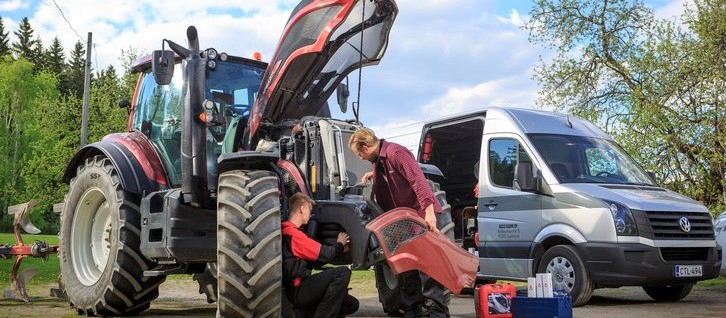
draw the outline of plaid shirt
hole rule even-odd
[[[418,163],[412,153],[407,148],[395,143],[390,143],[381,138],[380,143],[380,149],[378,157],[373,165],[373,190],[378,204],[386,211],[399,207],[407,207],[415,209],[422,218],[425,216],[425,208],[433,203],[435,213],[442,213],[442,208],[429,186]]]

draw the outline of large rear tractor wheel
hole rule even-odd
[[[125,191],[122,187],[117,171],[109,159],[102,156],[87,159],[84,165],[78,168],[76,175],[70,182],[70,188],[64,200],[64,208],[61,216],[60,245],[60,267],[64,285],[69,301],[77,310],[79,314],[92,315],[133,315],[149,308],[151,301],[158,297],[158,287],[164,281],[164,277],[144,277],[143,272],[151,267],[152,263],[140,253],[140,216],[138,195]]]
[[[398,284],[396,275],[392,272],[388,264],[382,263],[374,266],[374,270],[379,298],[384,311],[389,315],[394,316],[400,316],[403,314],[400,303],[400,297],[401,289]],[[432,191],[442,207],[442,217],[437,218],[437,227],[442,234],[446,236],[452,241],[454,241],[454,225],[451,218],[451,206],[447,201],[445,191],[441,190],[439,184],[431,180],[427,180]],[[424,313],[428,312],[428,307],[432,304],[431,300],[427,298],[427,294],[424,289]],[[450,302],[451,292],[445,289],[444,294],[444,300],[448,305]]]
[[[279,317],[281,313],[282,281],[282,253],[280,227],[281,223],[280,208],[280,195],[277,176],[273,172],[263,171],[232,170],[221,174],[219,178],[218,205],[218,243],[217,247],[218,283],[218,317]]]

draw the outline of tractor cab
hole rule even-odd
[[[216,174],[215,170],[217,157],[221,154],[235,151],[241,147],[241,137],[247,124],[251,108],[260,86],[262,75],[267,65],[260,61],[227,55],[226,53],[219,54],[213,49],[206,49],[202,54],[206,60],[203,76],[198,77],[203,80],[200,85],[203,93],[202,106],[203,113],[197,116],[199,121],[204,120],[207,126],[206,141],[206,161],[209,168],[208,179],[210,189],[216,187]],[[164,169],[170,187],[175,188],[181,185],[182,96],[184,80],[181,61],[175,57],[173,74],[168,83],[157,83],[152,68],[152,55],[138,59],[132,70],[139,73],[139,78],[131,111],[128,130],[142,133],[154,145]]]

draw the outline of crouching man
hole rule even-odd
[[[348,295],[347,290],[351,275],[350,269],[343,267],[336,267],[325,269],[318,273],[311,275],[312,265],[316,263],[324,264],[349,250],[349,236],[341,231],[338,235],[335,245],[323,245],[308,236],[299,228],[309,222],[314,201],[303,193],[296,193],[289,198],[289,213],[288,220],[282,223],[283,275],[283,285],[286,295],[295,309],[297,315],[320,317],[339,317],[351,314],[358,310],[359,302],[352,296]]]

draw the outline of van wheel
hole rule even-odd
[[[581,258],[573,246],[567,245],[557,245],[547,250],[541,258],[538,268],[538,273],[552,273],[552,284],[554,290],[562,290],[571,295],[573,306],[581,306],[587,303],[591,298],[593,291],[593,284]]]
[[[678,301],[682,299],[688,295],[691,291],[695,283],[688,283],[681,285],[657,286],[642,286],[643,290],[652,298],[657,301]]]

